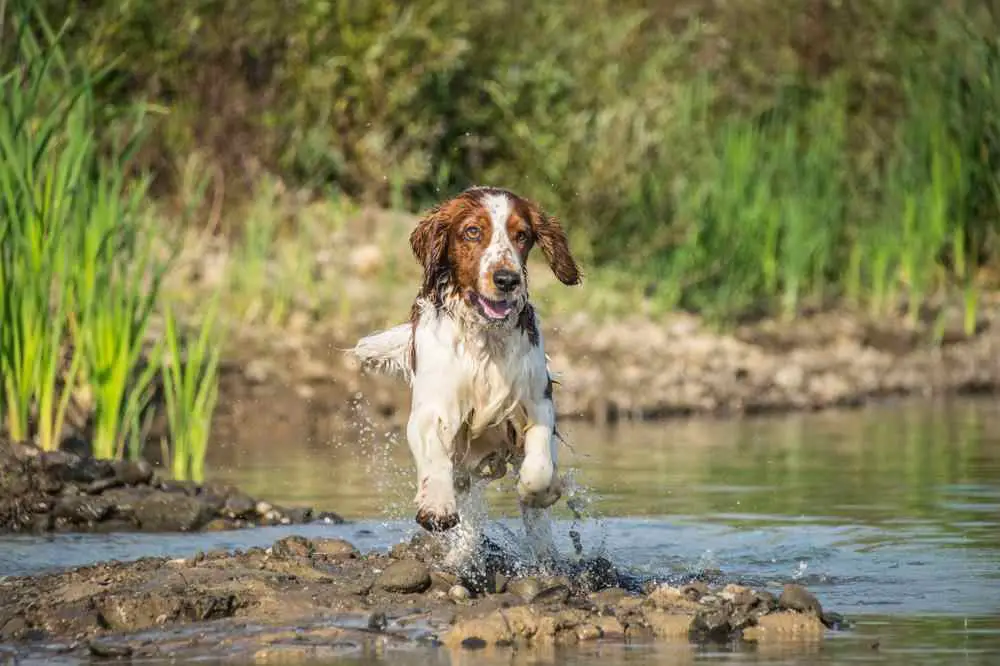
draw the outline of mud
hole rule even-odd
[[[260,526],[296,524],[317,521],[344,523],[338,514],[299,507],[280,507],[251,497],[231,486],[180,482],[165,479],[146,461],[104,461],[63,451],[43,452],[34,447],[0,440],[0,532],[188,532],[200,530],[221,530]]]
[[[602,641],[625,642],[664,640],[696,642],[731,641],[821,641],[829,629],[845,628],[843,617],[824,611],[816,597],[794,584],[778,592],[720,581],[708,573],[670,582],[643,580],[617,569],[605,559],[567,561],[542,570],[521,565],[494,544],[484,543],[481,562],[458,573],[440,568],[440,543],[422,534],[386,553],[361,554],[346,541],[287,537],[264,549],[196,554],[186,559],[149,558],[129,563],[110,562],[54,574],[0,580],[0,642],[20,656],[57,652],[68,657],[134,657],[245,656],[260,661],[332,656],[349,647],[376,644],[403,646],[420,644],[462,650]]]

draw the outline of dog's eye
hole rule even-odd
[[[520,245],[524,245],[528,240],[528,234],[524,231],[518,231],[515,235],[515,242]]]
[[[478,241],[481,237],[482,232],[480,228],[476,226],[471,226],[466,228],[463,234],[465,239],[471,241]]]

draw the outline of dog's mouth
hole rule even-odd
[[[484,317],[490,320],[497,321],[505,320],[512,312],[515,306],[508,300],[495,300],[489,299],[476,292],[470,292],[470,300]]]

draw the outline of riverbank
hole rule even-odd
[[[605,321],[583,312],[543,320],[551,368],[559,379],[555,394],[559,417],[602,424],[619,420],[646,420],[697,415],[739,416],[766,413],[854,407],[893,397],[944,397],[1000,391],[1000,308],[989,303],[981,309],[973,335],[964,335],[958,315],[913,326],[900,319],[877,320],[842,309],[789,321],[767,320],[719,330],[694,315],[637,316]],[[405,422],[409,396],[403,383],[364,372],[343,351],[357,339],[319,328],[271,338],[258,333],[241,339],[227,365],[220,400],[219,427],[226,431],[240,422],[248,410],[268,409],[277,421],[288,422],[307,412],[322,413],[348,427],[356,418],[357,404],[365,403],[370,417],[398,427]]]
[[[231,486],[219,484],[199,484],[166,479],[147,461],[105,461],[61,451],[43,452],[36,448],[0,440],[0,532],[182,532],[227,530],[262,526],[298,524],[313,522],[342,523],[343,519],[335,513],[317,511],[308,507],[282,507],[254,498]]]
[[[822,641],[828,630],[844,628],[841,616],[824,610],[818,600],[801,586],[790,584],[776,590],[727,583],[711,570],[676,581],[642,580],[617,569],[604,558],[567,562],[548,574],[528,569],[489,543],[482,561],[462,575],[440,569],[440,543],[422,535],[389,551],[362,554],[346,540],[287,537],[266,548],[250,548],[245,551],[197,553],[186,559],[148,558],[133,562],[107,562],[54,574],[0,580],[0,640],[21,656],[59,653],[62,659],[189,657],[253,658],[256,662],[327,657],[373,645],[391,650],[422,645],[464,651],[569,645],[594,641],[639,643],[658,640],[692,644],[735,641],[792,644],[807,649]]]

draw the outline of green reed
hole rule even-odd
[[[182,344],[173,310],[166,308],[164,342],[167,357],[162,366],[162,379],[172,445],[171,452],[171,469],[174,479],[202,481],[204,477],[204,463],[211,434],[212,416],[218,396],[218,374],[220,355],[220,345],[214,328],[217,302],[213,301],[200,324],[196,337],[186,345]]]
[[[0,294],[0,388],[3,426],[13,440],[36,440],[46,451],[60,446],[64,418],[71,395],[82,382],[93,398],[93,455],[103,458],[140,455],[144,427],[162,363],[163,344],[150,341],[150,325],[159,299],[160,285],[172,258],[159,254],[144,209],[148,180],[127,175],[127,164],[138,146],[142,133],[128,134],[109,151],[96,140],[97,109],[91,92],[97,79],[65,62],[59,47],[59,39],[33,5],[19,6],[7,18],[17,37],[15,62],[1,76],[3,103],[0,112]],[[142,128],[141,113],[134,124]]]

